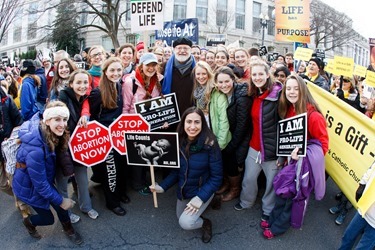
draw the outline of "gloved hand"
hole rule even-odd
[[[344,91],[342,89],[338,88],[337,90],[337,94],[336,94],[338,98],[343,99],[344,99]]]
[[[184,211],[188,212],[186,213],[189,214],[194,214],[198,212],[203,203],[203,202],[198,196],[194,196],[187,205]]]
[[[154,188],[151,184],[149,187],[152,193],[153,192],[160,193],[164,193],[164,189],[157,183],[155,183],[155,187]]]
[[[364,191],[366,185],[362,184],[359,184],[359,186],[356,192],[355,197],[356,201],[358,202],[360,198],[361,198]]]
[[[63,202],[60,205],[61,208],[65,210],[67,210],[73,208],[74,204],[75,206],[75,201],[71,200],[73,199],[67,198],[63,198]]]

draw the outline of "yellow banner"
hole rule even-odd
[[[349,77],[352,77],[353,75],[354,59],[352,58],[336,56],[334,56],[334,70],[336,75],[341,75]]]
[[[361,212],[363,218],[364,215],[371,206],[375,201],[375,179],[372,179],[374,180],[371,183],[367,183],[366,188],[366,190],[363,195],[358,202],[358,208]],[[372,175],[372,171],[375,171],[375,166],[374,168],[375,161],[372,166],[372,169],[369,170]]]
[[[313,53],[313,50],[308,48],[297,47],[297,48],[294,54],[294,59],[299,60],[309,61],[310,60]]]
[[[356,75],[362,77],[366,77],[366,74],[367,68],[363,66],[359,65],[356,64],[355,66],[353,75]]]
[[[345,194],[352,203],[355,204],[355,193],[359,184],[358,184],[363,175],[371,165],[375,158],[375,134],[374,136],[375,121],[367,117],[338,98],[312,83],[308,83],[307,85],[311,93],[318,104],[327,122],[327,127],[329,135],[329,150],[325,158],[326,170],[335,182]],[[369,193],[364,195],[364,200]]]
[[[375,72],[373,72],[369,70],[367,72],[366,80],[365,80],[367,85],[372,86],[370,87],[375,87]]]
[[[279,41],[299,42],[306,43],[310,43],[310,0],[275,0],[275,18],[276,40]]]

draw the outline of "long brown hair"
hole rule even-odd
[[[151,82],[151,81],[155,81],[155,85],[159,92],[160,94],[161,92],[161,85],[159,81],[157,73],[158,71],[156,70],[155,74],[151,77],[148,84],[146,84],[146,80],[145,82],[146,76],[143,71],[143,64],[141,64],[137,66],[137,67],[142,78],[145,84],[143,86],[146,92],[146,94],[144,98],[146,100],[152,98],[152,96],[150,92],[148,87]]]
[[[41,120],[40,124],[43,135],[48,146],[51,151],[55,151],[57,148],[59,151],[63,151],[68,149],[68,144],[70,136],[69,131],[67,125],[66,127],[63,135],[59,137],[54,133],[52,131],[49,126],[48,126]],[[54,107],[66,107],[66,106],[63,102],[59,101],[51,101],[46,105],[46,109]]]
[[[107,78],[106,73],[105,73],[110,65],[113,63],[119,63],[122,65],[121,59],[117,57],[111,57],[104,61],[104,62],[102,66],[102,75],[100,79],[99,86],[102,102],[104,108],[112,109],[117,108],[117,103],[118,93],[116,88],[116,84],[115,84]]]
[[[270,90],[272,89],[274,84],[273,82],[273,78],[270,73],[269,68],[269,66],[263,61],[259,60],[255,60],[250,63],[250,69],[252,73],[252,67],[259,66],[264,67],[266,74],[269,75],[269,76],[266,82],[262,88],[263,91]],[[258,91],[258,89],[252,81],[252,77],[250,77],[249,96],[252,96],[257,95]]]
[[[309,91],[306,84],[303,79],[299,76],[295,74],[291,74],[293,75],[288,76],[286,80],[286,84],[283,87],[279,101],[279,104],[278,109],[279,115],[282,119],[286,118],[286,115],[287,111],[291,104],[286,97],[286,87],[288,80],[293,79],[297,81],[298,85],[298,99],[294,106],[295,106],[295,111],[297,115],[300,114],[304,113],[308,111],[308,105],[310,105],[314,107],[316,111],[317,111],[322,114],[321,110]]]
[[[70,75],[75,69],[76,71],[77,67],[71,60],[67,58],[62,58],[57,64],[55,69],[55,73],[53,78],[51,84],[49,91],[49,95],[51,94],[52,90],[57,94],[58,93],[57,89],[58,87],[64,79],[59,76],[58,70],[61,62],[64,61],[67,63],[70,70]]]

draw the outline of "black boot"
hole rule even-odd
[[[210,205],[213,210],[217,210],[221,209],[221,195],[216,195],[216,193],[211,201]]]
[[[66,222],[61,222],[64,231],[67,236],[68,236],[69,240],[73,242],[74,244],[79,245],[83,243],[83,240],[78,232],[75,231],[70,221]]]
[[[37,231],[35,226],[33,225],[32,224],[30,220],[30,215],[28,216],[27,217],[23,219],[23,223],[24,225],[27,229],[30,235],[34,238],[40,239],[41,237],[41,236]]]
[[[212,224],[210,220],[205,218],[201,217],[203,219],[202,232],[202,241],[205,243],[211,242],[210,241],[212,237]]]

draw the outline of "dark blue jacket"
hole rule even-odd
[[[30,120],[32,116],[39,111],[39,109],[37,105],[37,87],[34,81],[34,79],[29,76],[27,76],[27,77],[23,79],[21,89],[20,101],[21,107],[21,111],[24,121]]]
[[[47,84],[47,80],[45,75],[45,71],[44,68],[39,68],[38,70],[37,68],[35,73],[40,79],[40,86],[38,87],[37,94],[37,102],[39,109],[39,111],[43,112],[44,110],[44,105],[46,104],[46,100],[48,96]]]
[[[194,198],[192,197],[197,196],[204,202],[207,202],[212,195],[218,190],[222,182],[223,175],[221,153],[219,146],[216,140],[211,142],[205,142],[207,137],[202,134],[194,145],[190,146],[190,150],[189,155],[186,155],[185,148],[186,145],[181,145],[180,150],[180,169],[173,169],[170,174],[166,177],[160,185],[165,191],[178,182],[177,197],[181,200]]]
[[[55,170],[55,153],[50,151],[42,135],[39,124],[39,113],[37,113],[28,121],[23,124],[19,132],[19,136],[21,143],[17,153],[17,162],[26,164],[26,168],[16,168],[13,181],[13,190],[15,194],[19,199],[32,206],[44,209],[49,209],[51,203],[59,205],[63,202],[63,197],[59,194],[54,186]]]

